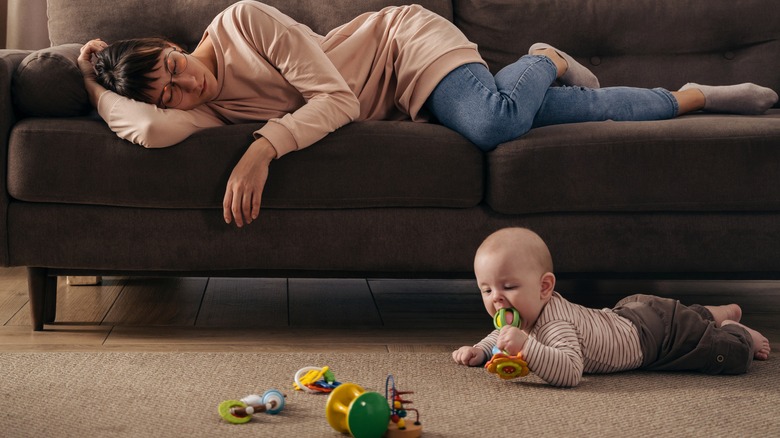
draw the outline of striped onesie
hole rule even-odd
[[[531,331],[522,351],[522,356],[534,373],[548,383],[557,386],[576,386],[581,380],[583,373],[609,373],[639,368],[643,362],[643,354],[637,329],[632,322],[607,308],[601,310],[588,308],[569,302],[555,291],[545,306]],[[495,330],[474,346],[483,349],[488,359],[492,356],[491,350],[497,341],[499,330]]]

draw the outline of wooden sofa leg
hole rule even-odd
[[[56,310],[56,294],[57,278],[49,276],[46,268],[40,268],[28,267],[28,288],[33,330],[38,331],[43,330],[44,323],[54,321]]]
[[[58,277],[47,275],[46,278],[46,285],[44,304],[44,323],[54,323],[56,318],[57,296],[57,287]]]

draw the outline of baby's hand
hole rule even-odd
[[[463,346],[451,354],[455,362],[459,364],[471,366],[480,366],[486,360],[484,351],[480,348],[467,346]]]
[[[523,348],[528,336],[525,332],[516,327],[510,326],[505,326],[501,328],[496,345],[500,350],[505,351],[510,355],[517,355]]]

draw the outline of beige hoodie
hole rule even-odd
[[[254,134],[267,138],[275,148],[279,157],[291,151],[306,147],[353,120],[411,119],[417,121],[426,121],[421,109],[429,95],[443,77],[458,66],[473,62],[484,63],[473,44],[449,21],[417,5],[386,8],[378,12],[362,14],[350,22],[333,30],[323,37],[272,7],[255,1],[240,1],[216,16],[202,37],[210,38],[216,50],[219,94],[215,100],[192,110],[162,109],[150,104],[133,101],[108,91],[100,95],[98,112],[118,136],[146,147],[166,147],[180,142],[198,130],[230,123],[269,121]]]

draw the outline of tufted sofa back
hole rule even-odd
[[[121,39],[150,36],[162,36],[190,48],[199,42],[206,27],[217,14],[238,0],[125,0],[120,2],[100,0],[48,0],[49,32],[52,45],[71,43],[83,43],[91,39],[99,37],[109,42]],[[401,0],[266,0],[262,2],[277,8],[294,19],[307,25],[319,34],[323,34],[365,12],[378,10],[386,6],[407,4],[413,2]],[[413,1],[447,18],[452,20],[452,2],[448,0],[417,0]]]
[[[555,45],[568,52],[594,71],[604,86],[623,85],[677,89],[688,81],[717,85],[751,81],[780,91],[780,10],[774,0],[417,0],[264,0],[322,35],[363,12],[378,10],[387,5],[417,3],[453,21],[480,48],[480,52],[494,72],[521,56],[533,42],[543,41]],[[125,0],[121,2],[98,0],[48,0],[49,30],[52,45],[84,42],[98,36],[109,42],[117,39],[144,36],[164,36],[190,48],[199,41],[204,29],[215,15],[236,0]]]
[[[543,41],[559,46],[583,62],[595,72],[603,86],[626,85],[646,87],[663,87],[674,90],[689,81],[718,85],[750,81],[766,85],[780,92],[780,10],[774,0],[485,0],[454,0],[455,22],[471,40],[480,46],[480,52],[494,71],[513,61],[534,42]]]

